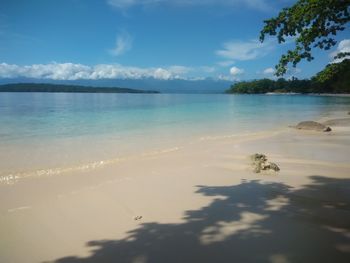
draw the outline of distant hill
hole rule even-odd
[[[58,80],[46,79],[24,78],[4,78],[0,80],[0,84],[23,83],[47,83],[54,84],[73,85],[97,87],[120,87],[141,90],[151,90],[158,91],[162,93],[193,93],[197,94],[204,93],[210,93],[219,94],[224,92],[232,83],[232,81],[221,80],[210,78],[194,80],[176,79],[162,80],[153,78],[131,79],[104,79],[90,80],[86,79],[72,80]]]
[[[225,92],[228,93],[251,94],[276,93],[350,93],[350,59],[346,59],[341,62],[329,64],[325,68],[310,79],[298,80],[299,79],[286,80],[282,78],[277,80],[263,79],[249,81],[245,81],[233,84],[230,89]]]
[[[75,85],[54,84],[44,83],[15,83],[11,84],[6,84],[0,85],[0,92],[41,92],[74,93],[159,93],[158,91],[142,90],[131,89],[127,88],[111,87],[98,87]]]

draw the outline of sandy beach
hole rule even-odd
[[[140,155],[129,156],[85,170],[67,170],[61,174],[27,176],[4,180],[0,185],[0,236],[0,262],[55,262],[64,263],[87,262],[130,262],[134,263],[173,262],[266,262],[277,263],[300,262],[350,262],[350,127],[345,120],[337,124],[333,122],[332,133],[301,131],[286,127],[279,129],[246,134],[203,137],[189,143]],[[255,153],[264,153],[281,168],[280,172],[265,172],[257,174],[253,172],[249,156]],[[319,121],[348,117],[347,113],[340,112]]]
[[[81,0],[59,1],[30,0],[4,0],[0,7],[0,263],[350,263],[350,0],[282,0]]]

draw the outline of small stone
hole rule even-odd
[[[275,171],[279,171],[281,169],[275,163],[267,162],[267,157],[265,156],[267,155],[255,153],[257,154],[251,155],[253,170],[254,171],[252,172],[259,173],[262,171],[271,170]]]
[[[269,163],[269,169],[273,170],[277,172],[278,171],[280,171],[280,169],[277,164],[273,163]]]
[[[325,132],[329,132],[333,130],[328,126],[322,131]]]
[[[264,154],[260,154],[256,153],[257,154],[253,154],[251,157],[253,164],[254,169],[252,170],[256,173],[260,173],[263,168],[263,164],[267,159],[265,155]]]

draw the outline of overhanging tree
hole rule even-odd
[[[350,0],[298,0],[292,7],[282,9],[278,16],[264,21],[265,25],[260,33],[260,40],[262,43],[267,35],[276,36],[279,43],[285,42],[287,37],[291,37],[295,38],[295,46],[294,50],[290,50],[285,54],[281,56],[279,63],[275,66],[276,70],[276,75],[280,76],[286,73],[288,64],[291,63],[294,67],[303,59],[310,61],[314,59],[312,55],[312,47],[328,50],[332,47],[336,45],[337,41],[333,37],[340,31],[345,30],[347,24],[350,20]],[[338,54],[337,58],[346,57],[350,52]]]

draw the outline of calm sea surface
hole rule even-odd
[[[71,166],[112,159],[137,153],[163,149],[168,149],[205,136],[239,134],[285,127],[298,121],[318,118],[334,111],[348,111],[350,107],[350,98],[288,95],[205,95],[131,94],[92,94],[48,93],[0,93],[0,175]]]

